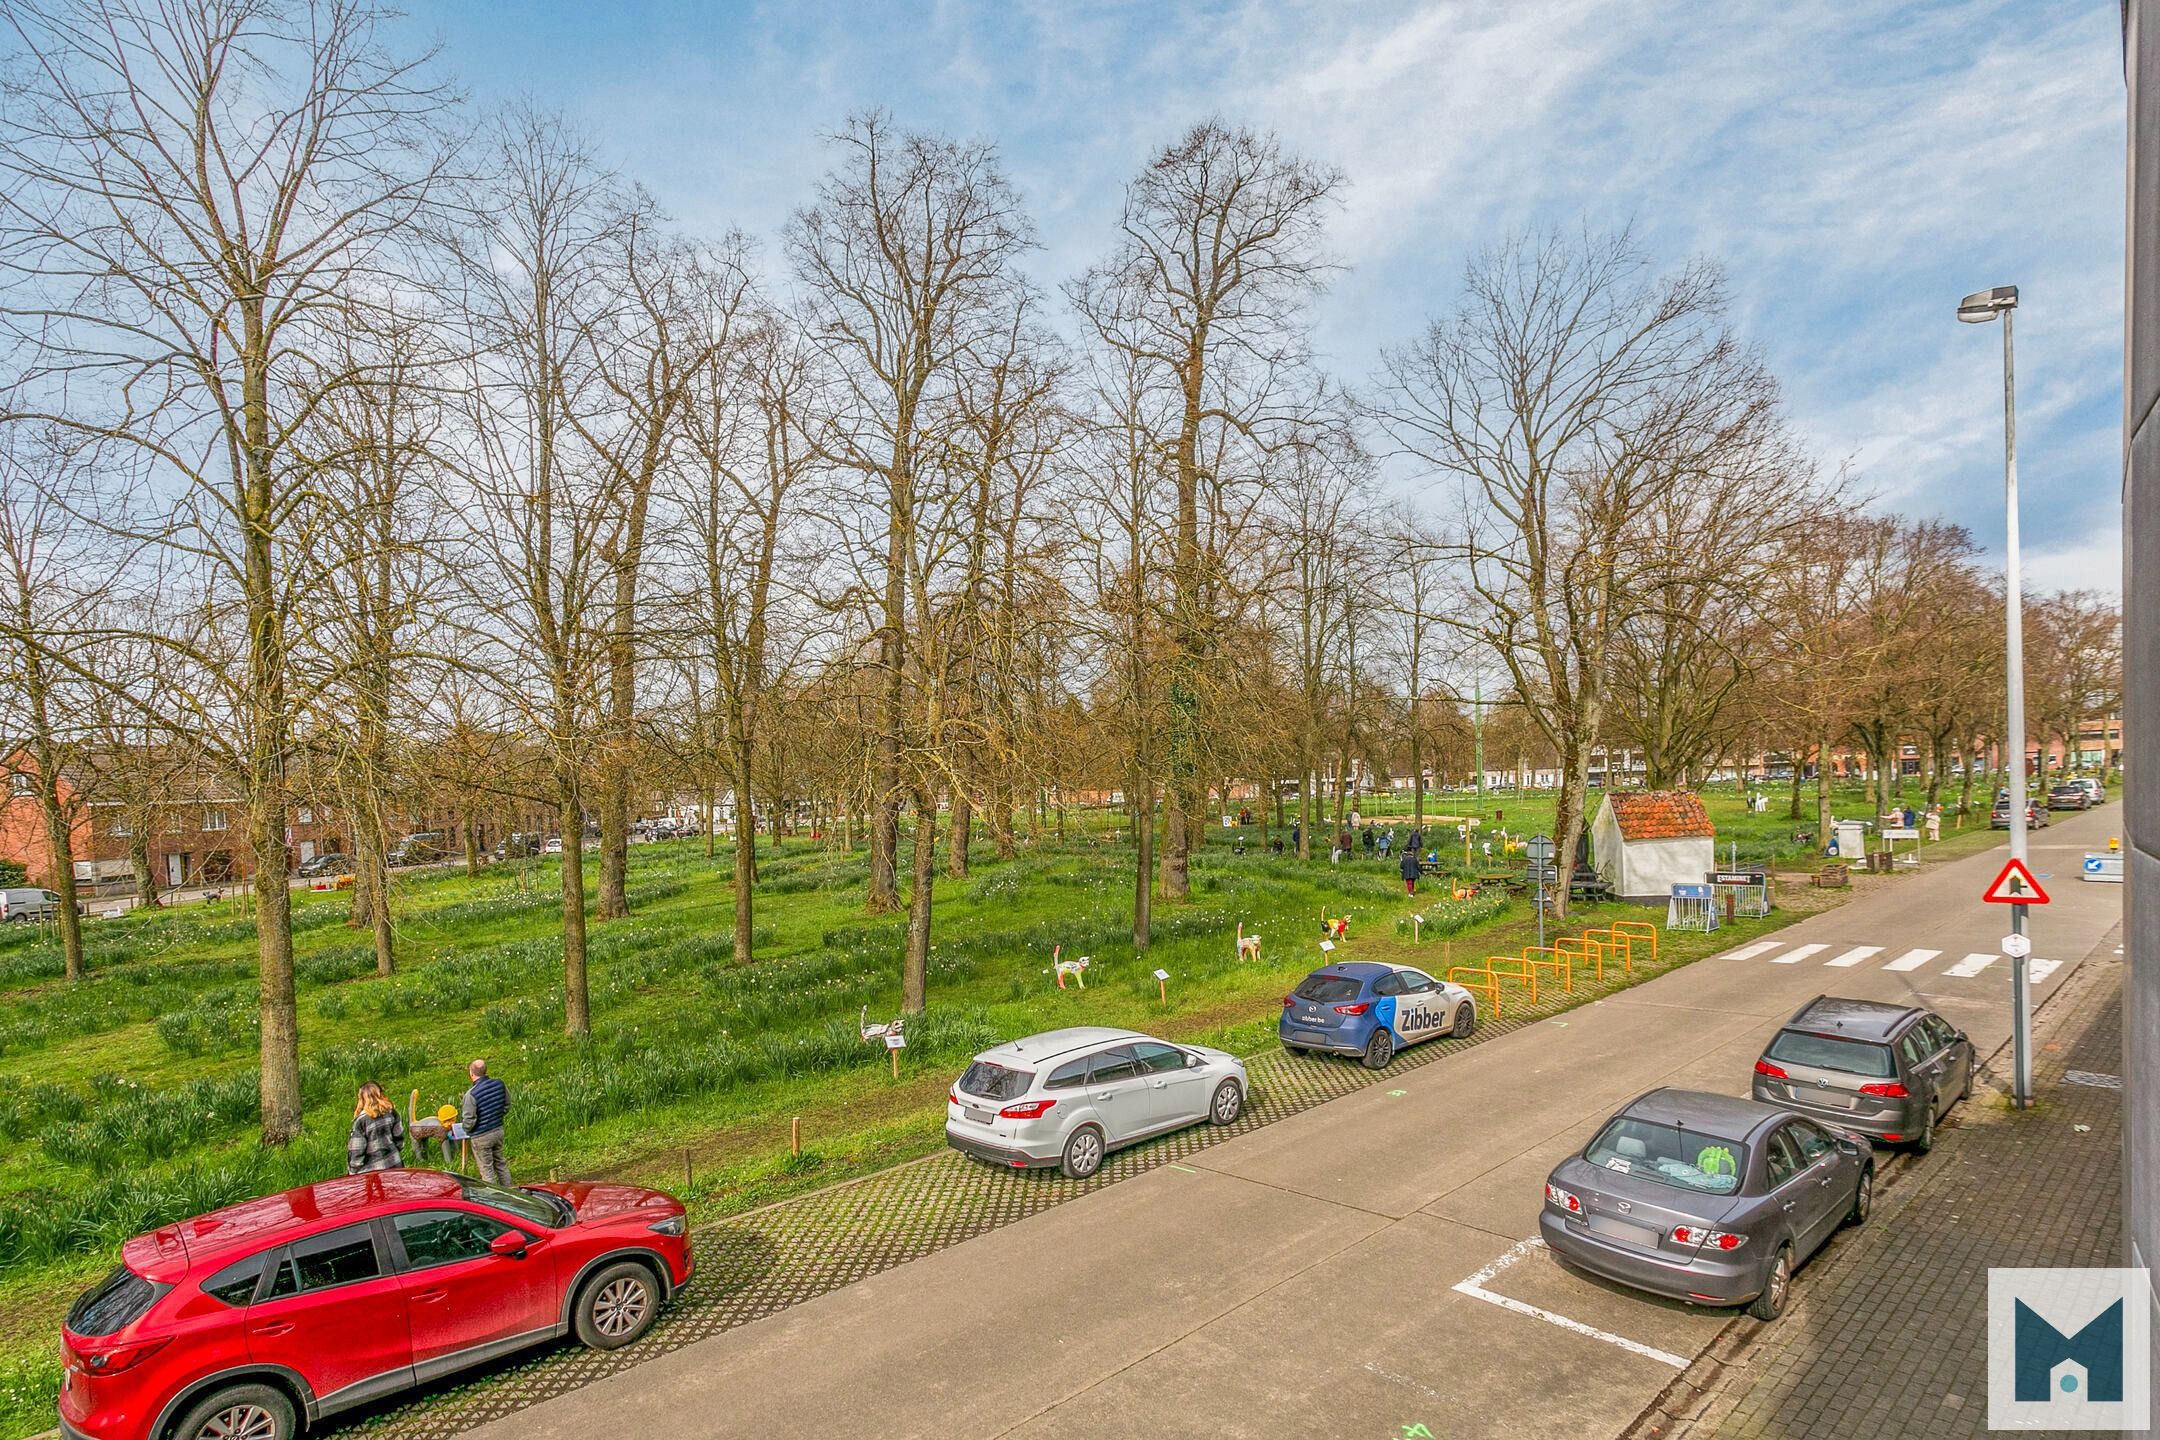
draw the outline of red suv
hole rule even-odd
[[[237,1205],[131,1239],[122,1249],[123,1264],[75,1304],[64,1321],[60,1429],[69,1440],[291,1440],[305,1424],[569,1331],[591,1347],[610,1350],[639,1338],[693,1271],[684,1207],[669,1195],[631,1186],[573,1183],[505,1189],[451,1174],[416,1169],[340,1178]]]

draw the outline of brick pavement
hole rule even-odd
[[[1977,1437],[1987,1433],[1987,1273],[1990,1267],[2113,1266],[2121,1263],[2120,1091],[2065,1081],[2067,1070],[2112,1076],[2121,1068],[2120,933],[2109,937],[2035,1019],[2035,1107],[2021,1115],[2007,1106],[2008,1052],[1996,1056],[1957,1122],[1941,1131],[1936,1149],[1882,1188],[1872,1223],[1845,1236],[1800,1273],[1793,1309],[1771,1326],[1739,1318],[1631,1429],[1632,1440],[1842,1440],[1848,1437]]]

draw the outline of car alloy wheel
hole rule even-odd
[[[604,1336],[614,1339],[627,1335],[639,1326],[649,1311],[651,1302],[649,1288],[646,1283],[633,1276],[623,1276],[608,1283],[595,1294],[592,1304],[594,1326]]]
[[[1102,1135],[1092,1126],[1084,1126],[1074,1132],[1067,1142],[1060,1169],[1068,1178],[1085,1179],[1095,1174],[1102,1165],[1104,1150]]]
[[[1935,1143],[1936,1118],[1933,1097],[1929,1095],[1922,1127],[1912,1146],[1915,1153],[1924,1155],[1931,1151]]]
[[[1368,1068],[1379,1070],[1389,1064],[1394,1054],[1394,1042],[1391,1032],[1383,1026],[1374,1031],[1363,1054],[1362,1063]]]
[[[1865,1166],[1856,1188],[1853,1205],[1849,1217],[1851,1224],[1858,1225],[1865,1223],[1871,1213],[1873,1172],[1872,1166]]]
[[[252,1404],[236,1404],[223,1409],[204,1421],[197,1432],[198,1440],[279,1440],[275,1419],[265,1408]]]
[[[1235,1122],[1241,1113],[1243,1097],[1239,1085],[1233,1080],[1223,1080],[1214,1093],[1210,1111],[1210,1118],[1213,1124],[1226,1126]]]
[[[1475,1019],[1473,1007],[1466,1001],[1458,1007],[1455,1013],[1451,1032],[1452,1038],[1468,1038],[1473,1034],[1475,1027]]]
[[[1768,1321],[1777,1319],[1783,1312],[1788,1297],[1792,1265],[1792,1252],[1790,1246],[1781,1246],[1773,1261],[1763,1290],[1749,1307],[1749,1313],[1757,1319]]]

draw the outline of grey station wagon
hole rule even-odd
[[[1976,1059],[1971,1042],[1942,1016],[1916,1006],[1823,996],[1810,1001],[1779,1031],[1756,1063],[1752,1091],[1756,1100],[1805,1112],[1888,1144],[1905,1144],[1921,1154],[1933,1148],[1937,1120],[1971,1093]]]
[[[1758,1319],[1773,1320],[1785,1309],[1793,1272],[1844,1223],[1865,1221],[1872,1203],[1873,1153],[1863,1137],[1752,1100],[1663,1088],[1640,1097],[1610,1118],[1583,1152],[1564,1161],[1549,1176],[1540,1218],[1540,1236],[1554,1255],[1593,1274],[1675,1300],[1710,1306],[1746,1306]]]

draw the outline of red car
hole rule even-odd
[[[615,1349],[642,1336],[694,1269],[684,1207],[667,1194],[630,1186],[576,1183],[501,1188],[456,1175],[411,1169],[335,1179],[223,1209],[129,1240],[120,1267],[76,1303],[64,1321],[60,1428],[67,1440],[291,1440],[305,1424],[529,1345],[571,1333],[592,1348]]]

